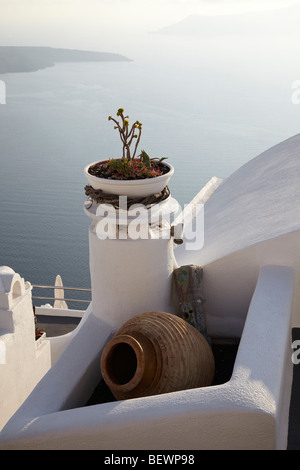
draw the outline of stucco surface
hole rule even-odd
[[[199,251],[185,250],[185,244],[177,247],[175,252],[177,261],[179,265],[191,263],[205,265],[246,247],[296,231],[300,231],[300,159],[299,155],[300,147],[300,133],[267,150],[244,165],[222,182],[205,204],[204,213],[204,247]]]

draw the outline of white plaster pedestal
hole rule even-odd
[[[133,219],[127,216],[124,212],[118,211],[118,221],[117,238],[100,239],[98,222],[104,222],[104,217],[99,216],[99,205],[87,201],[84,208],[85,212],[92,220],[89,231],[90,268],[92,295],[92,302],[93,314],[109,323],[113,328],[117,329],[129,319],[138,314],[148,311],[163,311],[174,313],[172,298],[172,273],[177,266],[173,251],[173,239],[170,233],[170,218],[178,209],[178,203],[174,198],[169,198],[158,207],[161,222],[160,227],[155,230],[149,229],[149,218],[139,218],[140,229],[148,238],[132,239],[129,232]]]

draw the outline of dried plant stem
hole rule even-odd
[[[137,150],[141,135],[142,125],[138,120],[132,126],[129,132],[129,121],[127,120],[129,116],[124,117],[123,110],[119,108],[117,115],[121,117],[122,121],[122,127],[117,120],[110,116],[109,115],[109,120],[112,120],[116,124],[115,129],[118,129],[123,146],[123,158],[125,158],[129,161],[134,159]],[[130,148],[130,144],[131,145],[134,138],[138,138],[137,139],[133,155],[131,158]],[[134,132],[137,128],[139,132],[137,136]]]

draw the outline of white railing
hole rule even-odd
[[[61,298],[54,296],[55,297],[39,296],[33,295],[32,297],[33,299],[42,300],[50,300],[55,301],[55,300],[68,302],[67,301],[71,302],[90,303],[91,300],[80,299],[72,298],[64,298],[64,296],[61,297]],[[64,290],[82,292],[91,292],[91,289],[83,288],[77,288],[61,286],[57,286],[37,285],[32,285],[33,288],[48,289],[61,289],[64,293]]]

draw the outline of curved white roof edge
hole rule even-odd
[[[204,265],[239,250],[258,243],[300,230],[300,133],[274,146],[245,164],[220,184],[204,205],[204,245],[202,249],[197,251],[186,251],[184,244],[176,250],[175,254],[179,264],[197,263]]]

